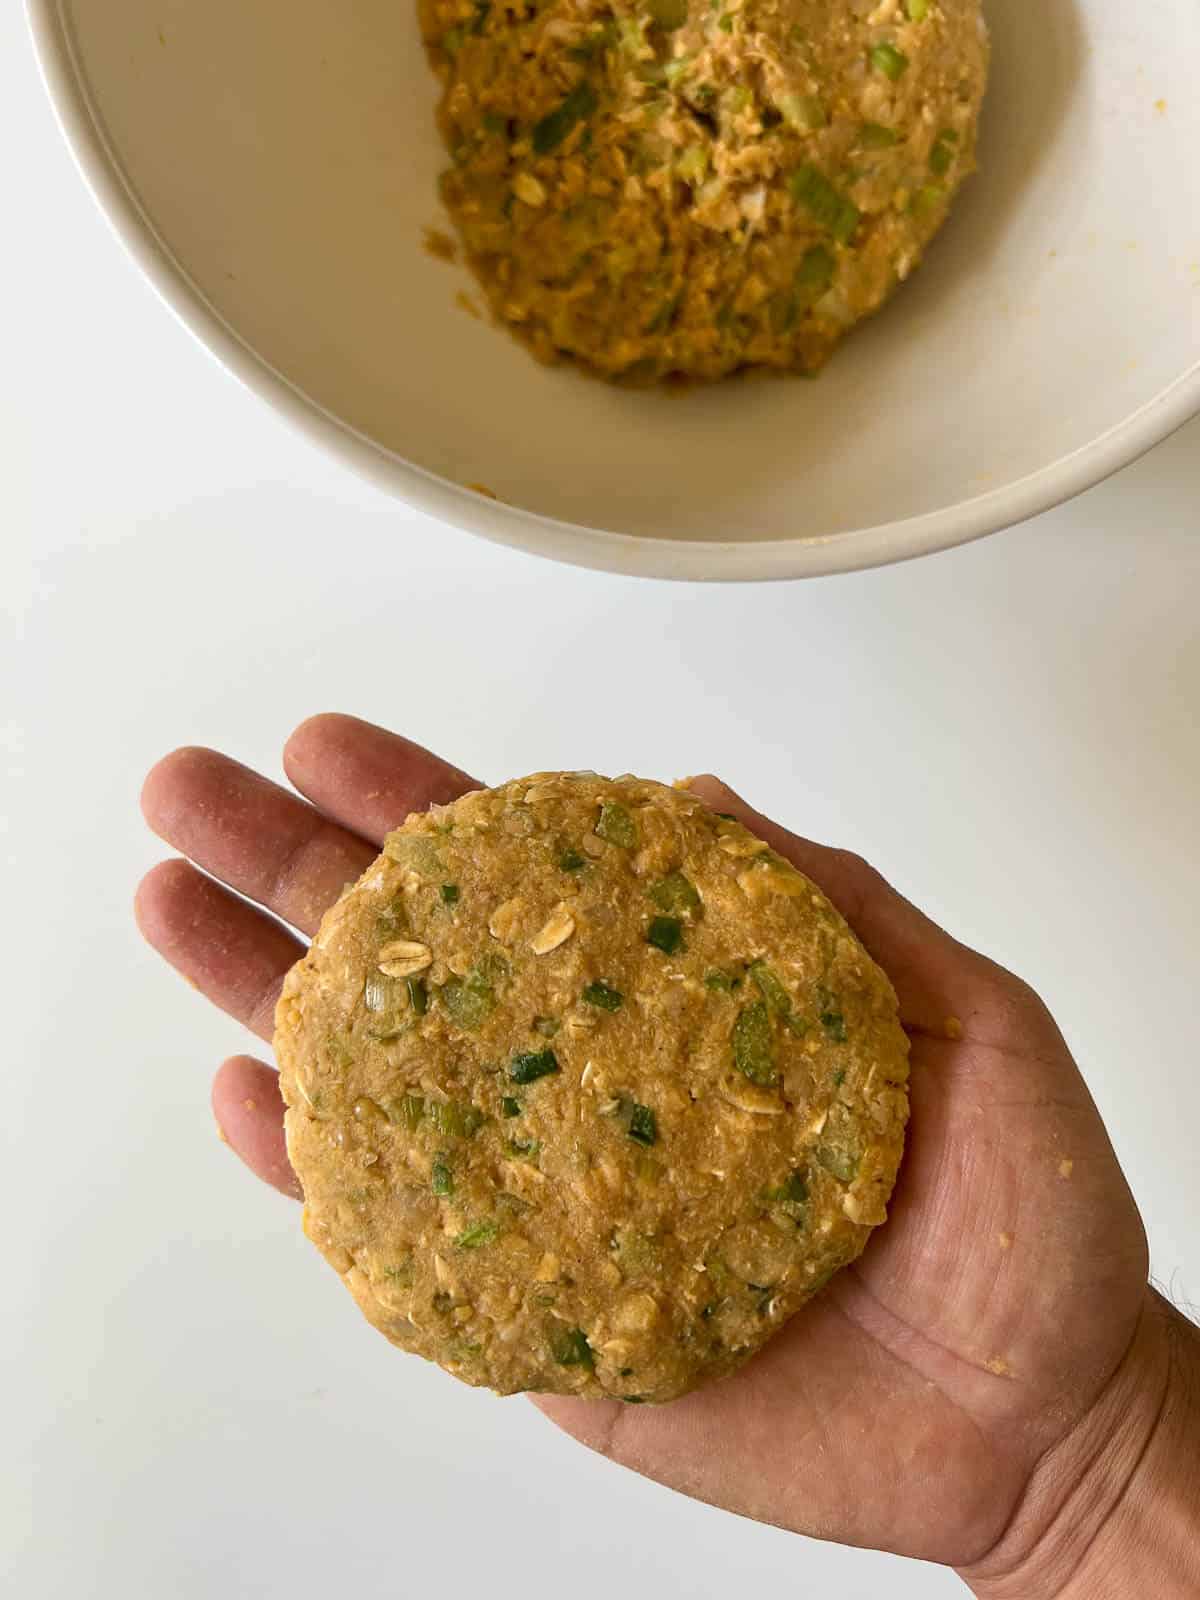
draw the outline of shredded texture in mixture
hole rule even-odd
[[[988,41],[977,0],[419,0],[423,34],[445,90],[438,115],[454,163],[443,180],[443,197],[495,315],[547,362],[569,355],[608,376],[644,383],[675,374],[708,379],[751,364],[815,372],[850,326],[876,310],[913,269],[974,162],[976,128],[987,75]]]
[[[713,814],[694,796],[641,780],[544,773],[409,819],[359,881],[327,915],[308,955],[290,974],[278,1007],[276,1035],[290,1156],[306,1192],[305,1229],[385,1336],[474,1385],[665,1401],[743,1363],[841,1266],[857,1257],[885,1211],[900,1159],[906,1114],[907,1047],[891,986],[823,894],[736,822]]]

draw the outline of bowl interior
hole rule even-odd
[[[434,85],[420,47],[412,0],[203,0],[56,0],[75,68],[115,165],[178,268],[241,341],[325,413],[406,462],[458,485],[483,484],[511,505],[574,524],[671,541],[818,541],[955,507],[1049,467],[1153,403],[1200,360],[1200,99],[1193,86],[1200,27],[1197,0],[1157,0],[1152,21],[1122,0],[986,0],[995,53],[979,172],[920,270],[881,316],[854,334],[817,382],[758,377],[674,394],[617,391],[567,368],[547,369],[457,301],[471,279],[426,253],[423,230],[442,221],[435,183],[445,158],[433,128]]]

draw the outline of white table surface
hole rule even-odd
[[[281,739],[309,711],[338,707],[391,724],[492,780],[537,767],[591,766],[667,777],[711,767],[792,826],[863,851],[937,917],[1038,984],[1075,1047],[1149,1222],[1155,1274],[1179,1296],[1199,1300],[1200,951],[1200,423],[1091,495],[1020,530],[908,567],[797,586],[692,588],[639,583],[544,565],[422,520],[314,453],[192,345],[130,268],[78,181],[42,98],[15,5],[0,19],[0,103],[6,107],[0,587],[5,616],[1,714],[7,763],[3,903],[5,1113],[0,1119],[7,1311],[1,1319],[0,1567],[19,1600],[150,1597],[462,1595],[496,1585],[525,1599],[837,1593],[839,1600],[960,1594],[952,1575],[882,1555],[821,1546],[690,1503],[581,1452],[523,1404],[470,1392],[371,1334],[299,1233],[295,1207],[256,1185],[215,1137],[207,1102],[210,1069],[248,1041],[140,946],[129,915],[135,878],[161,854],[136,811],[140,775],[174,744],[208,742],[277,774]]]

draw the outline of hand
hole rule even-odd
[[[1146,1235],[1094,1105],[1054,1021],[1028,986],[942,932],[858,858],[796,838],[754,812],[712,777],[691,785],[713,808],[733,813],[824,888],[892,979],[912,1045],[910,1142],[887,1223],[864,1253],[737,1375],[664,1408],[541,1397],[542,1410],[581,1441],[692,1496],[789,1529],[956,1565],[981,1594],[1058,1595],[1070,1578],[1073,1535],[1099,1537],[1117,1501],[1128,1500],[1169,1406],[1171,1313],[1148,1289]],[[177,859],[152,870],[138,890],[137,917],[147,939],[210,999],[269,1042],[279,985],[304,948],[274,917],[312,935],[327,905],[373,860],[385,832],[409,814],[476,786],[466,775],[400,738],[351,718],[324,715],[302,725],[285,746],[284,768],[305,801],[214,752],[186,748],[164,759],[147,778],[142,801],[149,825],[213,876]],[[273,1069],[249,1056],[233,1056],[217,1072],[212,1103],[226,1140],[259,1177],[298,1198],[282,1135],[283,1108]]]

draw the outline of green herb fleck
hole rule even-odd
[[[386,1108],[390,1120],[411,1132],[416,1130],[423,1118],[425,1111],[425,1103],[422,1097],[414,1095],[404,1095],[388,1104]]]
[[[471,1104],[463,1102],[429,1100],[426,1106],[426,1113],[433,1126],[444,1136],[455,1138],[471,1138],[487,1119],[484,1113]]]
[[[559,1073],[561,1069],[553,1050],[547,1050],[540,1052],[523,1052],[514,1056],[509,1067],[509,1076],[512,1081],[521,1084],[527,1084],[546,1076]]]
[[[767,1191],[764,1197],[770,1205],[784,1212],[795,1220],[803,1215],[803,1209],[808,1197],[808,1190],[805,1175],[796,1169],[782,1185]]]
[[[519,1116],[522,1110],[520,1102],[516,1098],[509,1096],[504,1096],[501,1100],[501,1107],[502,1115],[506,1118],[513,1118]]]
[[[840,1068],[832,1075],[832,1082],[835,1087],[840,1087],[844,1084],[846,1076],[846,1072],[844,1068]]]
[[[534,153],[541,156],[549,153],[565,140],[577,124],[591,116],[597,108],[598,100],[592,86],[584,80],[571,90],[558,107],[535,124],[531,136]]]
[[[448,883],[443,883],[440,889],[440,896],[443,904],[449,906],[457,904],[460,898],[460,890],[458,884]]]
[[[722,971],[714,969],[705,974],[703,981],[705,988],[713,992],[728,993],[732,992],[734,981],[731,976]]]
[[[929,12],[930,0],[906,0],[906,12],[909,19],[914,22],[920,22],[925,20]]]
[[[842,1014],[828,1008],[820,1013],[820,1021],[823,1028],[830,1040],[840,1043],[846,1042],[847,1036],[846,1024]]]
[[[580,1366],[592,1370],[594,1366],[594,1357],[586,1336],[580,1328],[558,1331],[552,1339],[551,1349],[554,1359],[563,1366]]]
[[[757,1001],[743,1008],[734,1025],[732,1040],[735,1065],[751,1082],[761,1086],[772,1086],[779,1080],[773,1061],[768,1007],[764,1001]]]
[[[491,10],[491,0],[477,0],[475,7],[475,14],[470,26],[471,33],[477,36],[483,33],[488,18]]]
[[[431,1172],[431,1187],[433,1195],[442,1197],[454,1195],[454,1185],[452,1172],[444,1156],[440,1155],[433,1160]]]
[[[946,199],[946,190],[942,185],[931,184],[920,187],[913,192],[908,209],[915,215],[921,217],[928,216],[938,209]]]
[[[491,959],[486,958],[475,964],[463,979],[450,979],[439,992],[442,1003],[455,1024],[467,1032],[478,1028],[494,1008],[496,1001],[492,982],[502,971]]]
[[[944,129],[938,135],[931,149],[929,161],[930,168],[938,177],[944,177],[950,170],[956,158],[959,139],[957,133],[950,129]]]
[[[657,1129],[655,1113],[652,1109],[640,1104],[635,1104],[632,1109],[628,1131],[629,1138],[646,1148],[657,1142]]]
[[[872,65],[894,82],[899,80],[909,66],[909,59],[891,43],[881,43],[871,48],[869,58]]]
[[[683,946],[683,931],[681,923],[674,917],[659,916],[652,919],[649,924],[646,935],[646,941],[652,946],[669,955],[677,953]]]
[[[614,1012],[620,1009],[623,1003],[623,994],[599,980],[586,985],[582,992],[582,998],[588,1005],[610,1012]]]
[[[474,1249],[493,1243],[499,1233],[499,1224],[491,1220],[479,1222],[467,1228],[455,1238],[455,1246],[464,1249]]]
[[[566,848],[558,859],[558,866],[563,872],[573,873],[583,869],[587,864],[586,858],[573,848]]]
[[[838,242],[848,245],[860,222],[860,212],[853,202],[843,196],[818,168],[811,164],[806,164],[794,172],[789,179],[789,188],[795,202],[805,207],[818,223],[829,231]]]
[[[635,824],[626,808],[614,802],[605,802],[601,806],[595,829],[596,834],[607,842],[622,848],[633,848],[637,842],[637,832]]]
[[[720,30],[726,33],[732,33],[734,26],[734,19],[731,13],[725,13],[719,17],[717,26]]]

